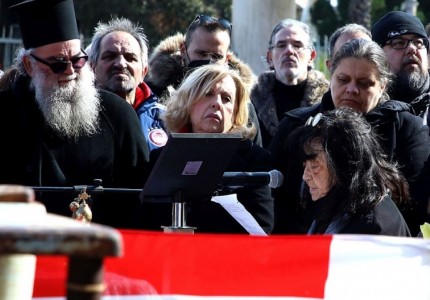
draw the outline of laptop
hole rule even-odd
[[[185,202],[199,200],[210,200],[220,182],[225,171],[242,139],[241,134],[229,133],[220,134],[200,133],[171,133],[168,140],[156,162],[140,195],[141,202]]]

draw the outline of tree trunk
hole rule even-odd
[[[403,10],[408,13],[414,15],[416,15],[417,5],[418,7],[418,1],[414,0],[405,0],[403,4],[401,5],[405,8]]]
[[[362,25],[370,30],[371,26],[371,0],[351,0],[349,4],[349,18],[351,22],[352,23],[356,23]]]

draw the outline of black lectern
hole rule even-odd
[[[141,202],[148,202],[163,203],[167,202],[172,203],[172,225],[167,227],[163,227],[165,232],[194,232],[194,228],[186,226],[185,203],[191,201],[200,201],[210,199],[216,190],[217,186],[221,182],[222,176],[230,162],[234,153],[242,138],[241,134],[220,134],[198,133],[172,133],[162,151],[146,183],[140,196]]]

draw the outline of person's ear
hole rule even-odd
[[[387,81],[385,80],[381,82],[381,89],[380,96],[381,98],[383,94],[386,90],[387,86]]]
[[[381,101],[381,97],[383,96],[386,91],[387,85],[387,80],[381,80],[380,83],[380,90],[378,92],[379,96],[378,94],[378,102]]]
[[[34,70],[31,62],[29,57],[27,56],[25,56],[21,59],[23,59],[23,64],[27,74],[31,77],[33,77],[33,74]]]
[[[227,64],[230,60],[232,56],[232,54],[229,50],[226,55],[226,59],[225,61]]]
[[[309,61],[310,66],[315,59],[316,57],[316,52],[313,48],[313,50],[311,50],[310,58]]]
[[[149,65],[147,65],[143,67],[142,72],[142,82],[143,80],[147,74],[149,69],[148,66]]]
[[[332,60],[331,59],[327,59],[325,62],[327,70],[331,71],[330,70],[332,64]]]
[[[266,61],[270,69],[273,70],[274,68],[273,62],[272,59],[272,52],[271,50],[267,50],[266,55]]]
[[[184,62],[184,66],[186,63],[186,55],[187,57],[186,51],[186,47],[185,42],[182,42],[180,45],[179,49],[181,54],[182,60]]]

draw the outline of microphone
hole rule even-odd
[[[225,172],[222,178],[221,185],[225,187],[234,187],[257,186],[268,185],[272,188],[278,188],[282,185],[283,181],[283,175],[280,171],[276,170],[272,170],[268,172]]]

